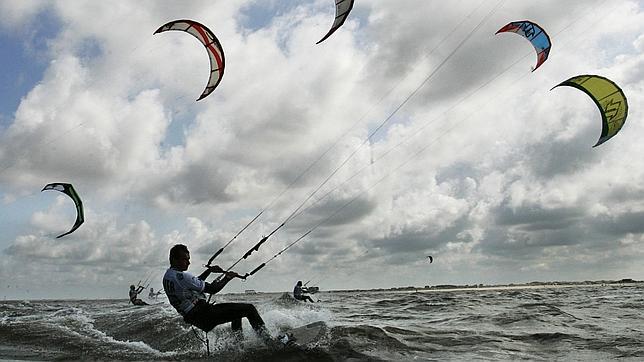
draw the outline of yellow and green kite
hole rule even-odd
[[[612,81],[604,77],[593,75],[580,75],[571,78],[559,84],[552,88],[553,89],[559,86],[570,86],[581,90],[591,97],[600,110],[602,118],[602,130],[600,138],[593,147],[598,146],[607,141],[618,133],[624,125],[628,112],[628,107],[627,100],[622,90]]]

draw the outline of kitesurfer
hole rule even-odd
[[[142,292],[145,287],[141,285],[137,287],[133,286],[135,285],[130,285],[129,296],[130,302],[135,305],[148,305],[147,303],[142,300],[138,298],[138,294]]]
[[[298,281],[294,288],[293,293],[295,299],[300,300],[305,302],[308,301],[314,303],[314,301],[310,296],[303,294],[309,291],[307,289],[306,287],[302,285],[302,281]]]
[[[177,244],[170,249],[169,257],[170,265],[163,278],[163,287],[170,303],[183,317],[184,321],[206,332],[212,330],[215,326],[229,322],[231,323],[231,327],[240,337],[242,328],[242,318],[246,318],[259,337],[269,344],[272,339],[263,321],[254,305],[246,303],[225,303],[211,304],[207,302],[204,293],[214,294],[220,291],[231,280],[239,275],[233,271],[225,272],[220,266],[210,266],[200,275],[196,277],[186,271],[190,263],[190,254],[188,249],[185,245]],[[223,273],[225,277],[212,283],[204,282],[211,272]]]
[[[154,292],[154,289],[152,288],[151,287],[149,293],[148,298],[151,299],[156,299],[158,296],[159,295],[164,293],[160,291]]]

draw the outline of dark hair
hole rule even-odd
[[[182,253],[189,253],[188,249],[185,245],[181,244],[176,244],[170,249],[169,258],[170,263],[172,264],[172,260],[177,258],[181,256]]]

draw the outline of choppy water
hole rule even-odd
[[[339,361],[354,360],[536,360],[644,360],[644,284],[557,288],[423,292],[369,292],[316,294],[324,301],[314,304],[293,303],[280,298],[280,294],[224,295],[217,300],[254,302],[272,333],[321,320],[329,325],[326,337],[310,350],[271,350],[256,338],[244,320],[245,341],[240,345],[235,344],[228,325],[219,326],[210,334],[211,360]],[[124,300],[96,300],[92,301],[40,301],[0,302],[0,359],[147,360],[207,360],[205,347],[168,304],[140,307],[131,306]]]

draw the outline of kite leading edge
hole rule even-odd
[[[197,100],[198,101],[204,98],[214,91],[221,81],[223,76],[225,65],[225,59],[223,49],[219,41],[211,30],[196,21],[183,19],[171,21],[163,25],[156,30],[154,34],[160,33],[171,30],[182,31],[189,33],[199,40],[203,44],[207,51],[210,61],[210,75],[205,89]]]
[[[83,224],[84,220],[84,212],[82,202],[80,198],[71,184],[67,183],[50,183],[45,186],[41,191],[50,190],[55,190],[63,193],[67,195],[74,201],[77,212],[77,217],[75,222],[72,228],[67,232],[57,236],[56,238],[60,238],[73,232]]]
[[[547,59],[551,48],[551,43],[550,38],[543,28],[533,22],[526,20],[522,21],[517,21],[509,23],[497,31],[496,34],[503,32],[512,32],[521,35],[530,41],[537,53],[537,61],[536,66],[531,70],[533,71],[540,67]]]
[[[316,43],[317,44],[321,43],[329,37],[339,28],[343,25],[353,7],[354,0],[335,0],[336,8],[336,15],[333,24],[331,28],[323,38]]]
[[[591,97],[599,109],[602,117],[602,131],[599,139],[593,147],[597,147],[607,141],[614,136],[620,131],[624,124],[628,114],[628,105],[626,97],[621,88],[612,81],[604,77],[596,75],[578,75],[567,80],[557,85],[550,90],[560,86],[568,86],[576,88],[584,92]]]

